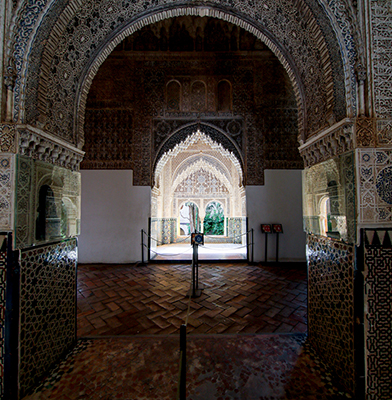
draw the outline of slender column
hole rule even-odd
[[[15,82],[16,76],[15,68],[14,67],[13,62],[11,59],[4,75],[4,83],[7,89],[6,96],[5,122],[11,122],[12,120],[13,104],[13,90]]]
[[[356,68],[358,85],[358,117],[362,117],[366,115],[365,100],[365,81],[367,76],[365,67],[361,64],[358,64]]]

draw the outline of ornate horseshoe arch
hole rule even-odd
[[[79,138],[83,138],[83,132],[84,118],[87,96],[94,77],[98,73],[99,68],[117,45],[128,36],[148,25],[165,19],[182,16],[209,16],[224,20],[240,27],[251,33],[267,45],[272,52],[276,55],[284,67],[292,83],[298,108],[298,125],[301,136],[306,129],[306,102],[299,74],[291,57],[283,51],[276,40],[271,37],[266,35],[260,28],[256,28],[255,24],[247,21],[227,12],[205,7],[183,7],[157,12],[153,12],[131,23],[124,27],[118,32],[113,33],[110,39],[106,42],[95,56],[93,62],[89,64],[83,73],[84,78],[78,89],[74,113],[75,117],[74,122],[74,130]]]
[[[165,157],[170,152],[175,153],[181,151],[182,147],[187,147],[189,146],[193,136],[197,133],[204,134],[209,139],[210,143],[220,151],[231,158],[233,162],[236,166],[243,181],[245,176],[244,163],[242,154],[235,142],[225,133],[220,129],[212,124],[195,122],[182,127],[177,130],[164,141],[156,153],[153,164],[152,176],[157,177],[165,162]]]
[[[33,57],[27,70],[26,107],[26,123],[38,124],[45,130],[73,143],[79,147],[83,147],[83,128],[86,99],[92,80],[102,63],[116,45],[127,36],[147,25],[165,19],[180,16],[208,16],[224,20],[250,32],[265,43],[277,56],[288,73],[294,89],[299,113],[299,129],[302,141],[307,134],[313,134],[329,125],[333,119],[339,120],[347,114],[345,101],[346,89],[341,79],[344,55],[340,52],[337,37],[332,35],[331,25],[325,14],[320,14],[323,25],[315,21],[320,11],[312,11],[305,1],[271,0],[261,3],[234,2],[230,9],[221,0],[213,0],[207,5],[195,6],[193,2],[178,2],[174,0],[168,4],[144,5],[142,1],[115,3],[104,0],[90,7],[79,0],[68,10],[64,9],[52,27],[47,44],[39,42],[44,32],[37,31],[36,42],[32,42]],[[101,17],[90,18],[91,13],[99,10]],[[88,29],[98,32],[92,36]],[[45,60],[37,69],[36,63]],[[38,111],[33,105],[38,103]]]

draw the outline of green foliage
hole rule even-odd
[[[222,206],[219,203],[213,202],[207,206],[205,219],[204,220],[204,233],[212,235],[224,235],[224,215]]]

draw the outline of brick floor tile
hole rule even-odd
[[[275,307],[271,307],[270,309],[265,312],[265,316],[266,314],[267,316],[272,318],[276,316],[279,313],[280,309]]]
[[[179,326],[185,321],[188,309],[189,299],[186,295],[190,287],[191,270],[189,265],[158,264],[141,267],[129,265],[79,265],[78,276],[78,336],[96,335],[151,334],[171,334],[178,333]],[[228,264],[217,265],[202,264],[199,270],[199,281],[203,286],[202,296],[191,300],[189,323],[189,331],[195,333],[234,333],[238,332],[247,333],[283,331],[306,332],[307,327],[306,322],[306,271],[276,266],[249,266],[245,264]]]
[[[219,324],[215,326],[208,331],[209,334],[214,334],[223,333],[228,327],[226,325],[222,324]]]
[[[236,316],[243,317],[253,311],[252,310],[252,309],[247,307],[243,307],[240,309],[234,314],[238,315]]]
[[[104,321],[99,317],[91,320],[90,319],[90,323],[94,326],[95,329],[105,326],[107,326],[107,323]]]

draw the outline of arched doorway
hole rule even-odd
[[[151,259],[165,259],[165,257],[176,257],[182,254],[184,259],[190,258],[190,232],[204,232],[207,216],[208,231],[205,236],[206,248],[200,247],[199,254],[204,259],[211,259],[224,257],[224,253],[229,253],[232,259],[234,252],[240,260],[246,257],[246,248],[237,244],[246,244],[246,201],[241,160],[215,140],[222,139],[226,146],[236,150],[235,145],[222,133],[215,128],[194,124],[177,132],[164,143],[159,151],[154,174],[154,184],[151,197],[151,240],[153,245]],[[218,234],[211,217],[222,219],[217,223],[221,225]],[[171,149],[167,143],[176,143]],[[210,134],[203,133],[204,127]],[[215,248],[217,255],[212,255]],[[223,219],[223,208],[226,212]],[[219,211],[216,216],[213,211]],[[208,247],[210,252],[205,251]]]
[[[136,6],[125,9],[130,3],[123,2],[122,6],[97,9],[108,5],[103,1],[98,3],[92,11],[90,3],[79,3],[75,7],[55,8],[52,13],[64,11],[64,15],[50,23],[46,17],[37,20],[44,20],[45,29],[32,29],[33,34],[29,38],[24,29],[14,29],[17,44],[19,37],[31,42],[35,51],[28,52],[29,46],[25,46],[28,57],[18,56],[18,73],[32,78],[25,93],[38,93],[39,101],[26,101],[31,105],[26,114],[26,122],[32,123],[76,146],[83,146],[84,105],[92,78],[105,57],[131,31],[125,31],[131,25],[132,32],[140,30],[141,25],[162,20],[178,10],[174,4],[164,10],[145,4],[144,14],[137,8],[142,2],[133,2]],[[212,0],[211,5],[218,4],[216,8],[193,7],[185,8],[182,2],[176,15],[193,14],[203,16],[209,13],[217,18],[234,21],[236,26],[246,26],[246,30],[260,37],[278,54],[295,87],[295,93],[299,106],[298,130],[293,128],[294,136],[299,130],[302,141],[341,120],[346,114],[343,99],[346,85],[348,91],[355,89],[355,78],[350,81],[350,72],[342,71],[341,62],[336,35],[343,42],[351,34],[335,35],[329,22],[333,17],[333,11],[326,7],[327,11],[317,9],[317,2],[310,7],[307,2],[300,2],[300,7],[294,11],[291,3],[281,7],[274,1],[248,3],[244,11],[241,2],[233,4],[230,9]],[[276,131],[264,133],[257,138],[258,127],[268,125],[268,115],[258,115],[256,120],[248,119],[247,126],[253,127],[248,138],[250,151],[246,159],[248,184],[262,184],[264,166],[254,161],[263,157],[262,137],[272,148],[277,139]],[[133,126],[132,161],[128,166],[137,174],[137,185],[149,185],[151,171],[148,156],[155,144],[148,141],[141,133],[147,132],[148,124],[145,120]],[[195,96],[194,111],[203,112],[202,105],[198,98],[203,92],[202,78],[198,77],[188,85]],[[153,92],[145,108],[155,113],[157,109],[150,105],[160,103],[159,90]],[[90,26],[90,14],[108,16],[100,20],[99,30]],[[146,76],[145,82],[152,82],[152,87],[156,89],[162,75],[158,73],[153,76]],[[130,158],[103,160],[113,169]],[[254,72],[244,73],[237,74],[239,82],[249,82],[249,77],[255,77]],[[236,107],[248,109],[244,92],[237,99]],[[118,143],[111,137],[105,145],[109,146],[111,155],[115,145],[122,148],[122,143]],[[118,105],[109,111],[114,114],[128,110],[128,106]],[[228,112],[230,104],[218,101],[220,112]],[[24,85],[18,81],[15,90],[16,103]],[[355,109],[355,99],[350,103],[351,95],[347,94],[347,110]],[[269,166],[285,161],[284,157],[280,159],[268,159]],[[220,85],[219,92],[230,93],[230,86]],[[19,110],[23,120],[22,103],[14,109],[17,120]],[[19,60],[28,60],[31,67],[24,69]],[[132,125],[133,117],[124,112],[127,124]],[[41,70],[35,60],[42,56],[44,62]],[[17,52],[24,53],[24,44],[15,46]],[[298,13],[306,23],[302,26],[298,23]],[[178,93],[175,87],[170,92],[175,100]],[[64,38],[59,32],[67,32],[71,37]],[[349,71],[353,63],[343,63]],[[41,82],[37,82],[37,71],[40,71]],[[48,37],[48,31],[53,33],[48,40],[39,40]],[[277,22],[267,28],[267,21]],[[350,37],[346,45],[348,49],[352,43]],[[295,28],[283,30],[281,25]],[[301,51],[301,46],[306,46],[308,51]],[[67,46],[73,40],[77,45]],[[172,110],[178,110],[174,101]],[[286,142],[287,136],[277,147]],[[22,1],[19,9],[24,10]],[[275,113],[273,120],[279,120]],[[76,108],[80,113],[75,116]],[[146,37],[155,38],[146,33]],[[110,132],[117,132],[117,127]],[[89,34],[88,39],[83,30]],[[325,57],[317,57],[321,53]],[[272,107],[275,111],[280,107]],[[75,17],[76,12],[81,18]],[[102,143],[96,143],[103,148]]]

